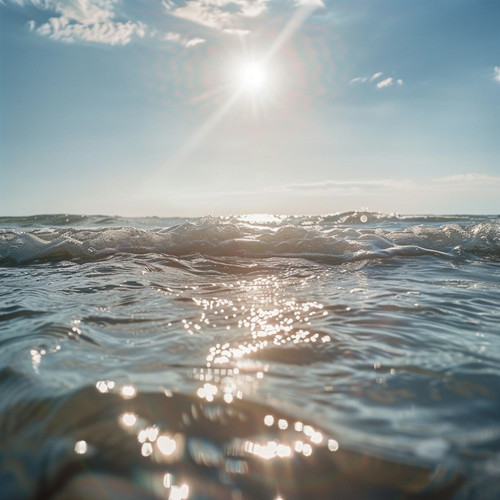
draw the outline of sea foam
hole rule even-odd
[[[351,225],[353,217],[352,213],[343,216],[316,218],[283,218],[277,222],[253,224],[233,218],[207,217],[178,223],[174,220],[172,225],[150,229],[143,229],[139,227],[110,225],[102,227],[79,228],[75,221],[81,222],[77,216],[66,217],[64,226],[26,230],[6,228],[0,231],[0,261],[18,263],[42,259],[98,259],[118,253],[145,254],[153,253],[177,256],[196,254],[219,257],[283,257],[326,260],[332,263],[381,258],[431,255],[442,258],[469,257],[479,256],[483,258],[496,259],[500,257],[500,224],[495,220],[472,223],[468,221],[443,223],[435,217],[425,223],[425,217],[403,219],[399,217],[371,214],[355,217],[359,224]]]

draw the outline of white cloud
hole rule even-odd
[[[274,186],[268,186],[268,190],[275,192],[284,192],[291,191],[307,193],[333,192],[340,194],[348,192],[353,193],[363,192],[367,193],[382,192],[390,190],[417,188],[431,188],[440,190],[447,189],[452,190],[466,188],[481,188],[496,189],[500,188],[500,176],[476,173],[466,173],[464,174],[458,174],[442,177],[433,177],[421,180],[407,179],[375,179],[353,180],[327,180],[315,182],[305,182]]]
[[[181,36],[179,33],[169,32],[168,32],[163,37],[165,41],[180,42],[181,38]]]
[[[185,44],[186,47],[192,47],[200,44],[205,43],[206,40],[202,38],[198,37],[196,37],[189,39]]]
[[[29,29],[42,35],[57,40],[71,43],[79,40],[90,42],[114,45],[124,45],[130,42],[133,36],[144,37],[146,32],[146,26],[143,22],[123,21],[117,21],[115,10],[116,0],[68,0],[64,3],[53,0],[16,0],[16,4],[23,5],[30,4],[44,10],[53,11],[59,15],[50,18],[39,26],[33,20],[28,23]]]
[[[172,0],[163,0],[162,3],[163,7],[168,10],[175,9],[176,5]]]
[[[321,0],[296,0],[296,5],[299,7],[321,8],[324,8],[325,6],[324,2]]]
[[[402,78],[395,79],[392,77],[388,77],[382,80],[380,80],[384,73],[382,72],[377,72],[370,76],[362,76],[356,77],[350,80],[348,84],[363,84],[367,83],[369,84],[373,84],[379,89],[393,86],[395,84],[399,86],[403,86],[404,82]]]
[[[145,25],[139,22],[135,23],[128,21],[126,23],[109,21],[93,24],[71,23],[67,18],[61,17],[59,18],[51,18],[48,22],[41,25],[34,30],[38,33],[47,36],[55,40],[72,43],[78,40],[113,45],[123,45],[128,44],[133,36],[144,37],[145,31]]]
[[[174,42],[188,48],[193,47],[200,44],[205,43],[206,40],[198,37],[190,38],[183,37],[181,34],[173,32],[168,32],[163,38],[165,41]]]
[[[111,20],[114,16],[113,8],[114,0],[73,0],[62,3],[56,3],[56,10],[62,14],[62,16],[79,23],[87,25],[94,24],[105,23]]]
[[[390,189],[408,184],[408,181],[403,181],[388,179],[383,179],[381,180],[349,180],[345,181],[333,180],[329,180],[318,182],[311,182],[307,183],[293,184],[282,186],[281,190],[308,191],[333,191],[337,192],[354,191],[368,191]]]
[[[176,17],[190,21],[197,24],[219,30],[238,29],[237,23],[242,19],[247,18],[256,17],[262,14],[267,8],[268,0],[187,0],[184,6],[178,6],[173,2],[169,0],[163,0],[162,3],[168,13]]]
[[[392,77],[389,77],[377,83],[377,88],[381,88],[388,87],[392,86],[394,82]]]
[[[169,13],[176,17],[190,21],[197,24],[217,29],[222,29],[230,25],[234,17],[233,13],[221,9],[217,6],[212,4],[196,0],[192,1],[188,1],[183,7],[172,7],[170,3],[163,3]]]
[[[240,1],[227,2],[230,3],[235,3],[239,5],[241,9],[241,14],[245,17],[256,17],[264,13],[267,9],[267,4],[269,0],[238,0]]]
[[[351,82],[348,83],[353,84],[363,83],[366,82],[368,79],[368,77],[356,77],[349,81]]]
[[[270,211],[287,213],[288,207],[292,205],[297,212],[310,213],[326,213],[334,203],[337,210],[350,210],[354,206],[370,206],[382,211],[409,213],[456,213],[462,210],[471,212],[491,209],[481,209],[483,199],[494,204],[500,194],[500,176],[472,173],[442,177],[383,179],[370,178],[355,180],[341,180],[331,179],[315,182],[306,182],[283,185],[268,185],[264,188],[233,193],[235,197],[244,201],[241,206],[247,208],[252,199],[269,200]],[[272,200],[276,200],[277,208],[273,208]],[[458,198],[461,209],[456,208]],[[229,191],[224,195],[229,196]]]
[[[494,79],[498,82],[500,82],[500,67],[496,66],[495,65],[494,72]]]
[[[448,185],[461,186],[481,185],[490,186],[500,186],[500,176],[494,176],[486,174],[472,173],[468,173],[464,174],[458,174],[442,177],[435,180],[440,183],[444,183]]]

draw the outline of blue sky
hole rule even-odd
[[[0,215],[23,215],[39,213],[70,213],[165,216],[269,212],[283,214],[317,214],[365,208],[377,211],[407,213],[499,213],[500,209],[500,1],[496,0],[150,0],[0,0]]]

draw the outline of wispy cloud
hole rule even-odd
[[[456,186],[477,186],[481,185],[486,186],[495,186],[500,187],[500,176],[494,176],[486,174],[472,173],[468,173],[464,174],[458,174],[437,178],[435,182]]]
[[[16,4],[23,6],[30,5],[56,14],[43,23],[37,24],[33,19],[28,23],[29,29],[41,35],[47,36],[55,40],[71,43],[78,41],[82,41],[113,45],[124,45],[130,42],[132,37],[136,36],[141,38],[145,36],[146,30],[146,25],[140,21],[118,20],[115,10],[117,0],[68,0],[64,2],[59,2],[55,0],[13,0]]]
[[[173,32],[169,32],[162,38],[166,41],[173,42],[181,45],[188,48],[193,47],[197,45],[205,43],[206,41],[205,39],[198,37],[191,38],[187,38],[183,36],[179,33]]]
[[[466,173],[440,177],[433,177],[422,179],[389,179],[339,180],[326,180],[315,182],[307,182],[270,186],[266,187],[266,191],[279,192],[293,192],[305,194],[324,193],[329,193],[342,195],[363,193],[368,194],[410,190],[415,189],[432,189],[437,191],[463,189],[500,189],[500,176],[476,173]]]
[[[188,0],[184,5],[179,6],[170,0],[163,0],[162,4],[169,14],[182,19],[204,26],[220,30],[240,29],[238,23],[241,19],[257,17],[266,11],[269,0]]]
[[[185,47],[193,47],[205,42],[208,35],[206,30],[200,34],[200,28],[208,28],[231,35],[242,37],[251,33],[253,20],[260,17],[267,12],[272,0],[161,0],[163,11],[167,17],[171,16],[185,22],[180,25],[178,35],[176,30],[164,30],[165,23],[160,27],[154,20],[148,25],[135,17],[130,19],[123,13],[127,3],[122,0],[0,0],[0,4],[10,4],[38,9],[42,14],[29,21],[28,26],[32,32],[61,42],[72,43],[80,41],[114,45],[127,45],[132,39],[145,37],[172,42]],[[293,11],[310,13],[316,9],[325,7],[323,0],[291,0],[286,7]]]
[[[245,189],[218,190],[215,194],[218,196],[245,197],[265,194],[274,196],[278,195],[295,197],[300,196],[348,196],[374,194],[384,195],[397,190],[402,190],[413,187],[414,183],[408,180],[398,180],[388,179],[382,180],[348,180],[344,181],[332,180],[325,180],[325,181],[267,185],[264,187],[256,187]]]
[[[349,84],[353,85],[366,82],[369,79],[366,77],[356,77],[352,79],[351,79],[349,83]]]
[[[388,77],[383,79],[384,73],[382,72],[377,72],[370,76],[364,76],[356,77],[350,80],[349,84],[353,85],[360,84],[373,84],[376,88],[380,89],[390,87],[396,85],[401,87],[404,83],[403,79],[399,78]]]
[[[351,191],[365,191],[382,190],[399,186],[408,183],[405,181],[401,181],[389,179],[381,179],[379,180],[347,180],[343,181],[333,180],[327,180],[319,182],[297,183],[286,185],[282,187],[282,190],[303,191],[317,192],[318,191],[333,191],[338,192]]]
[[[206,40],[202,38],[198,37],[194,37],[194,38],[187,39],[187,40],[184,45],[187,47],[193,47],[200,44],[205,43]]]
[[[494,71],[494,79],[498,82],[500,82],[500,68],[499,66],[495,66]]]

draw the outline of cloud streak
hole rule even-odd
[[[389,179],[383,179],[379,180],[347,180],[343,181],[333,180],[328,180],[320,182],[296,183],[282,186],[281,190],[292,191],[305,191],[309,192],[326,191],[330,192],[333,191],[338,192],[351,191],[365,191],[382,190],[390,188],[400,187],[407,184],[409,182]]]
[[[376,88],[381,89],[391,87],[395,85],[402,86],[404,83],[403,79],[399,78],[388,77],[383,79],[384,73],[382,72],[377,72],[370,76],[364,76],[356,77],[350,80],[349,85],[369,84],[374,85]]]
[[[465,174],[457,174],[443,177],[436,179],[436,182],[453,186],[466,187],[475,186],[496,187],[500,187],[500,176],[494,176],[486,174],[472,173]]]
[[[179,33],[173,32],[169,32],[162,38],[166,41],[175,43],[183,46],[188,48],[205,43],[206,41],[205,39],[198,37],[188,38],[183,36]]]
[[[384,194],[394,192],[407,192],[417,189],[424,189],[442,191],[447,190],[480,189],[487,191],[500,188],[500,176],[476,173],[466,173],[440,177],[434,177],[422,179],[375,179],[353,180],[327,180],[315,182],[308,182],[269,186],[263,190],[267,192],[282,193],[286,192],[307,195],[333,194],[344,196],[355,194]]]

